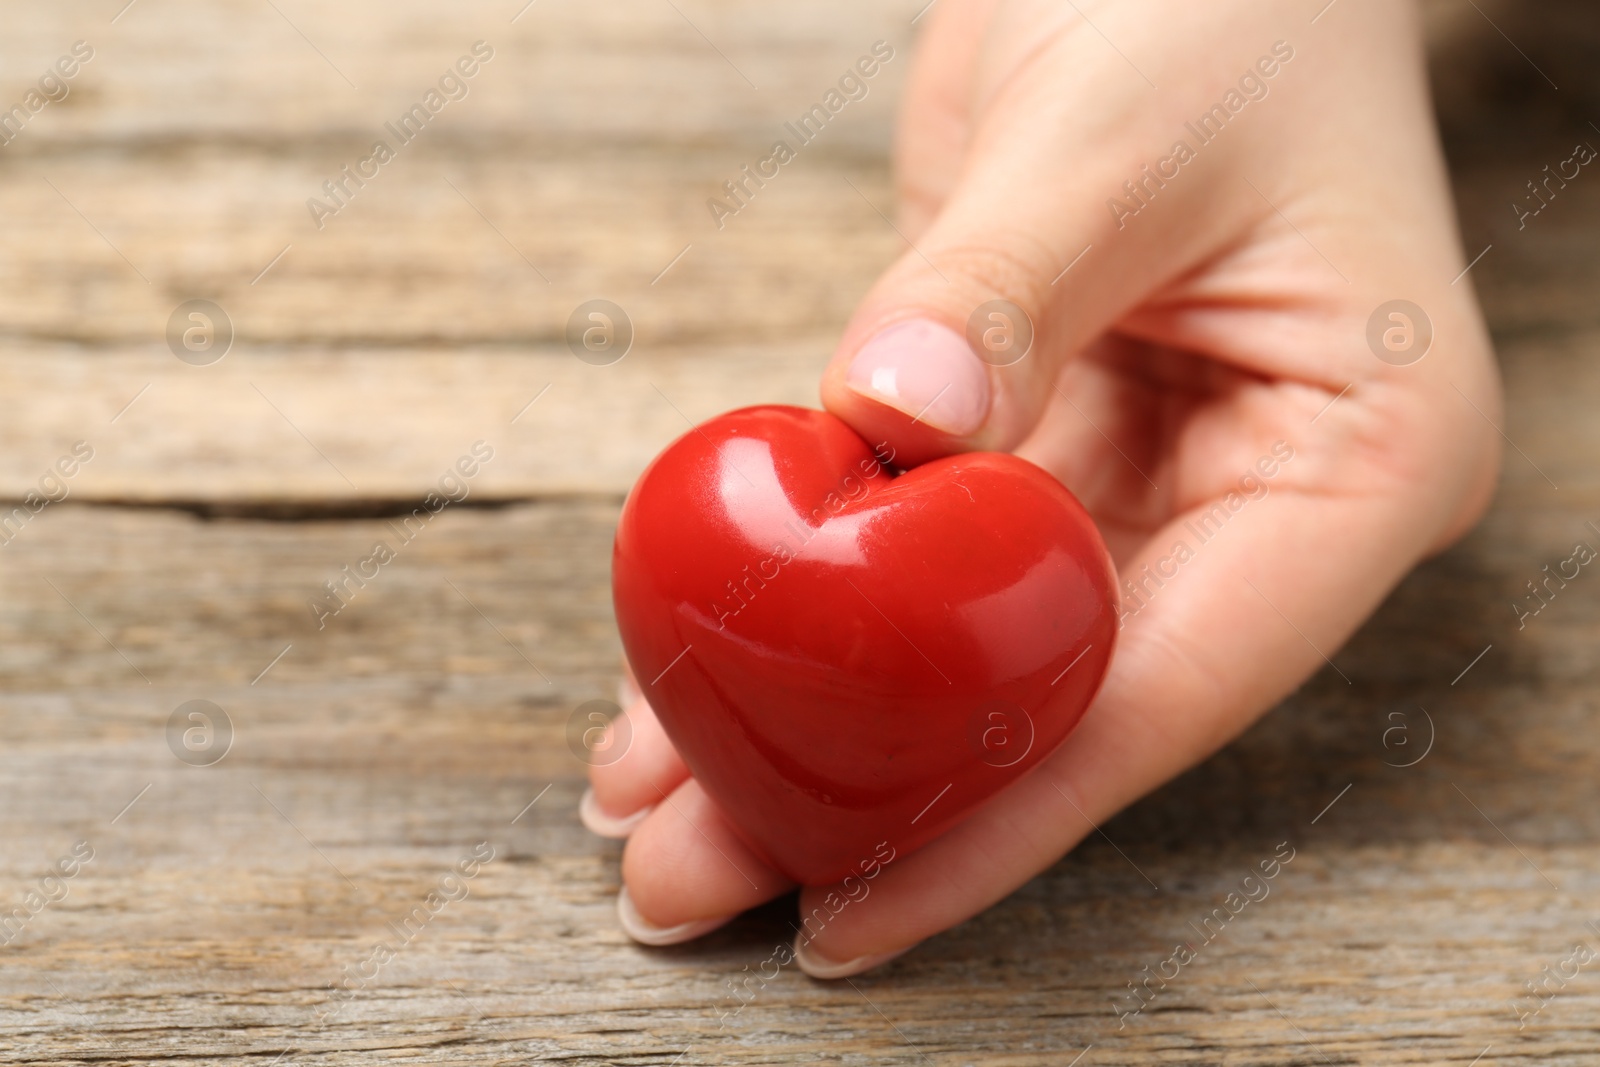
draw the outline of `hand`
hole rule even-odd
[[[1140,10],[1079,0],[943,0],[930,12],[909,82],[897,151],[902,229],[913,245],[871,290],[851,321],[821,387],[827,408],[910,461],[966,450],[1012,450],[1054,473],[1094,513],[1125,581],[1124,621],[1110,674],[1080,725],[1050,758],[930,845],[885,867],[866,898],[847,905],[797,947],[801,967],[822,978],[857,973],[986,908],[1049,865],[1120,808],[1217,750],[1319,668],[1416,562],[1462,535],[1484,510],[1497,478],[1499,394],[1489,343],[1467,280],[1444,171],[1429,112],[1417,15],[1409,3],[1340,3],[1310,25],[1308,5],[1229,0],[1201,5],[1162,0]],[[628,709],[635,737],[625,758],[594,770],[585,809],[593,827],[632,835],[624,855],[623,923],[636,938],[660,944],[696,936],[790,887],[742,844],[684,767],[641,698]],[[997,298],[1022,308],[1036,335],[1025,359],[981,361],[963,337],[974,309]],[[1420,363],[1368,347],[1368,319],[1381,304],[1402,297],[1426,310],[1434,341]],[[803,890],[802,915],[823,904],[828,886]],[[1380,324],[1402,348],[1410,318]]]

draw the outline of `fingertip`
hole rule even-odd
[[[589,828],[602,836],[619,837],[624,823],[630,833],[654,805],[688,778],[689,771],[646,701],[640,698],[628,705],[624,724],[621,719],[607,727],[607,744],[598,749],[589,767],[590,796],[586,794],[587,807],[580,802],[580,817]],[[627,730],[626,748],[619,754],[612,753],[610,747],[619,729]]]
[[[794,954],[796,962],[802,972],[815,979],[824,980],[835,980],[855,976],[883,965],[905,954],[915,948],[917,943],[895,950],[859,956],[845,961],[836,961],[821,953],[804,933],[798,933],[794,943]]]
[[[580,798],[579,811],[580,822],[590,831],[598,836],[615,839],[627,839],[654,809],[654,805],[645,806],[628,815],[619,817],[610,814],[600,807],[594,788],[590,785]]]
[[[659,947],[684,943],[709,933],[725,925],[736,917],[737,913],[700,920],[692,920],[669,926],[660,926],[645,918],[639,911],[625,884],[619,891],[617,899],[617,912],[619,925],[630,938],[640,944]]]
[[[912,424],[925,424],[935,431],[961,438],[973,434],[986,422],[991,400],[991,388],[986,367],[959,332],[928,317],[912,317],[881,327],[851,356],[845,372],[845,384],[855,393],[912,417]]]
[[[622,876],[636,910],[649,917],[650,924],[664,927],[736,914],[767,901],[791,889],[793,884],[752,851],[734,831],[716,805],[692,778],[663,800],[630,837],[622,856]]]
[[[642,694],[638,687],[630,669],[625,665],[624,672],[618,682],[617,695],[617,702],[620,708],[626,709],[630,708],[642,699]]]
[[[897,467],[910,468],[938,457],[975,450],[984,435],[994,396],[988,370],[957,330],[930,311],[889,307],[864,310],[845,334],[823,378],[821,391],[824,408],[847,423]]]
[[[973,446],[963,439],[940,431],[924,423],[913,422],[912,416],[844,385],[842,371],[837,383],[825,378],[822,390],[823,408],[847,424],[894,468],[909,469],[938,458],[973,450]]]

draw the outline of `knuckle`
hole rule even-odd
[[[1050,283],[1060,268],[1057,254],[1035,236],[1012,231],[1003,231],[988,236],[983,242],[971,241],[947,245],[930,254],[933,261],[974,305],[997,296],[1009,300],[1037,319],[1045,310]]]

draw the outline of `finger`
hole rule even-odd
[[[1325,496],[1282,490],[1253,503],[1203,544],[1183,525],[1197,515],[1185,515],[1157,535],[1126,572],[1143,576],[1145,566],[1166,573],[1123,602],[1134,614],[1125,618],[1118,652],[1102,690],[1077,728],[1051,757],[936,841],[884,868],[864,898],[835,910],[843,887],[809,888],[800,897],[804,939],[796,946],[802,968],[820,976],[836,977],[866,969],[993,904],[1049,865],[1123,806],[1215,751],[1327,660],[1429,544],[1446,511],[1418,515],[1406,499],[1358,489],[1354,480],[1330,476],[1307,459],[1303,477],[1334,482],[1337,491]],[[1174,545],[1181,541],[1191,550],[1173,573]],[[1142,883],[1146,872],[1128,873]]]
[[[787,892],[794,884],[770,867],[745,845],[698,783],[689,778],[672,791],[659,794],[660,801],[630,838],[623,854],[624,895],[619,901],[619,915],[628,935],[645,944],[669,944],[691,939],[723,924],[741,912]]]
[[[1036,423],[1062,364],[1154,290],[1210,256],[1266,208],[1239,195],[1214,196],[1226,157],[1250,142],[1241,137],[1221,140],[1179,180],[1173,145],[1174,114],[1205,111],[1208,85],[1176,89],[1171,107],[1148,107],[1148,86],[1095,36],[1082,31],[1072,7],[1014,0],[997,12],[997,21],[1032,20],[1037,33],[1000,35],[1017,41],[1018,56],[984,54],[973,91],[981,103],[981,118],[972,129],[959,177],[930,226],[869,292],[849,324],[823,380],[823,404],[874,442],[887,441],[907,465],[953,451],[1013,448]],[[1149,208],[1132,224],[1108,208],[1111,193],[1141,203],[1124,185],[1131,177],[1143,183]],[[1164,156],[1169,177],[1156,173]]]
[[[580,819],[589,830],[603,837],[626,838],[639,826],[662,796],[677,788],[690,774],[647,702],[640,696],[627,709],[624,721],[615,721],[607,726],[604,740],[596,750],[596,759],[625,737],[626,748],[621,756],[609,762],[591,762],[589,769],[590,786],[579,804]]]
[[[971,131],[972,89],[980,50],[1000,0],[948,0],[933,4],[918,20],[920,34],[905,85],[896,132],[894,158],[900,229],[914,242],[926,228],[956,184]]]
[[[622,674],[618,684],[618,695],[617,702],[621,708],[628,709],[641,695],[641,691],[631,666],[624,655],[621,659]]]

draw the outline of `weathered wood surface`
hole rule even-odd
[[[0,1063],[511,1063],[1071,1063],[1225,1063],[1591,1063],[1600,1032],[1600,974],[1588,968],[1520,1030],[1509,1001],[1587,940],[1600,835],[1598,580],[1587,572],[1520,632],[1510,603],[1599,520],[1600,184],[1575,184],[1535,225],[1516,233],[1506,201],[1583,128],[1579,102],[1529,104],[1527,113],[1444,99],[1467,244],[1494,247],[1473,271],[1499,339],[1509,393],[1506,433],[1561,489],[1510,451],[1495,512],[1464,544],[1416,572],[1336,659],[1352,685],[1322,675],[1223,753],[1123,814],[1094,839],[998,907],[855,983],[817,984],[787,970],[735,1017],[727,989],[786,940],[791,901],[762,909],[694,946],[652,951],[630,945],[613,923],[618,847],[584,833],[574,814],[584,775],[563,739],[570,710],[616,683],[607,566],[616,506],[632,475],[684,422],[741,402],[813,399],[815,374],[853,300],[900,245],[843,178],[888,208],[884,144],[898,63],[860,110],[719,234],[702,201],[865,44],[880,36],[902,44],[915,7],[709,5],[614,5],[516,4],[207,4],[95,2],[17,12],[0,41],[2,101],[79,37],[99,50],[69,96],[0,151],[0,497],[18,499],[76,439],[97,449],[70,487],[0,550],[0,909],[9,910],[81,839],[95,856],[0,954]],[[302,200],[478,37],[498,48],[467,100],[323,231],[311,229]],[[465,504],[450,507],[322,631],[306,601],[477,438],[497,448]],[[1283,840],[1298,851],[1265,900],[1249,906],[1150,1009],[1120,1028],[1113,1002]],[[330,987],[483,840],[496,856],[335,1018],[319,1021]],[[572,306],[599,294],[626,305],[640,329],[635,352],[608,369],[577,363],[559,340]],[[210,368],[179,364],[161,338],[172,305],[196,295],[219,300],[240,326],[235,351]],[[237,731],[229,756],[209,768],[179,763],[164,736],[171,711],[192,698],[222,705]],[[1488,9],[1582,101],[1568,33],[1546,50],[1502,7]],[[1506,45],[1486,27],[1454,20],[1453,63]],[[133,269],[44,182],[47,177],[138,267]],[[285,14],[360,88],[352,90],[285,20]],[[752,90],[694,29],[697,25],[762,89]],[[501,238],[443,180],[447,176],[506,234]],[[286,243],[296,247],[254,286],[248,283]]]
[[[817,405],[817,382],[832,347],[825,337],[811,342],[772,343],[756,349],[661,350],[630,354],[614,366],[591,366],[548,344],[516,351],[481,347],[334,351],[296,347],[228,356],[211,367],[181,364],[163,347],[159,354],[114,345],[88,352],[27,346],[0,358],[0,379],[30,402],[17,404],[0,437],[12,449],[0,457],[0,498],[21,498],[60,454],[82,439],[96,452],[69,484],[72,499],[151,503],[178,501],[245,507],[255,504],[334,508],[347,501],[417,501],[471,443],[485,440],[495,452],[471,485],[477,499],[511,500],[560,494],[623,494],[652,456],[696,421],[754,401]]]

